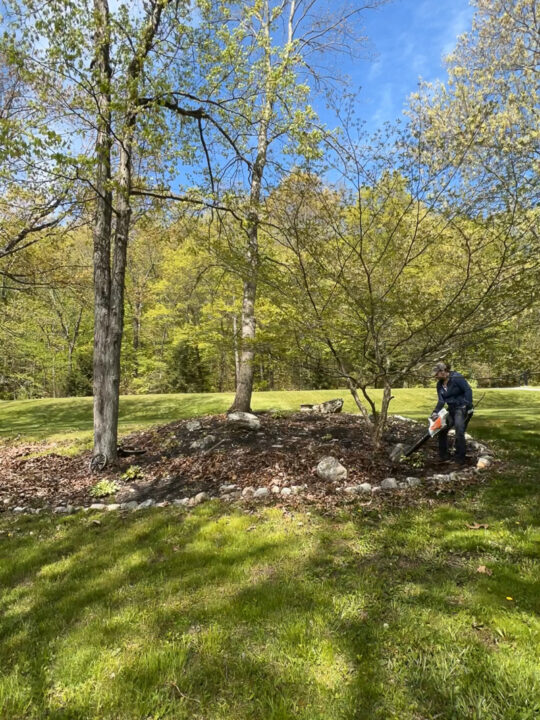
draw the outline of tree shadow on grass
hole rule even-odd
[[[1,718],[161,718],[269,718],[402,720],[472,718],[487,720],[534,717],[534,647],[524,640],[527,629],[537,627],[540,591],[533,565],[538,556],[523,524],[538,526],[539,514],[534,485],[472,490],[457,506],[442,506],[431,511],[406,510],[369,523],[363,514],[345,514],[340,521],[318,517],[302,532],[273,512],[252,516],[207,505],[188,515],[172,510],[126,515],[86,516],[10,519],[6,527],[13,535],[0,541],[2,621],[0,714]],[[471,531],[465,526],[474,519],[500,524],[496,531]],[[481,561],[493,568],[491,577],[477,573]],[[505,544],[516,545],[510,557]]]

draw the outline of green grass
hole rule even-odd
[[[346,508],[336,517],[267,509],[254,514],[209,503],[188,514],[176,509],[153,510],[122,516],[115,514],[0,518],[0,718],[8,720],[260,720],[537,720],[540,716],[540,410],[536,392],[490,391],[474,419],[473,435],[492,440],[501,454],[511,460],[502,474],[486,475],[486,483],[462,495],[442,497],[434,506],[378,512],[368,507]],[[188,415],[189,396],[165,397],[161,418],[157,398],[125,398],[139,414],[130,422],[152,424]],[[433,392],[405,390],[397,392],[394,411],[422,417],[432,407]],[[84,404],[73,400],[60,421],[49,404],[50,432],[61,434],[67,426],[85,433],[88,420],[74,420]],[[46,437],[39,403],[17,403],[25,410],[18,433]],[[254,407],[294,407],[309,394],[259,394]],[[191,399],[202,412],[216,412],[220,397]],[[488,530],[469,530],[473,522],[488,524]],[[4,415],[2,431],[10,435]],[[477,572],[484,565],[492,575]]]
[[[0,402],[0,439],[67,441],[86,447],[92,438],[92,398],[61,398],[53,399]],[[133,431],[186,418],[225,412],[232,402],[234,395],[227,393],[217,394],[190,394],[122,396],[120,402],[119,431],[124,435]],[[526,433],[533,432],[530,424],[540,412],[540,392],[489,389],[475,392],[477,398],[486,392],[478,413],[497,436],[497,428],[520,427]],[[255,411],[272,410],[287,412],[298,411],[301,403],[315,403],[341,396],[345,401],[344,411],[357,412],[349,391],[343,389],[313,391],[278,391],[254,393],[252,406]],[[434,389],[395,389],[390,411],[422,419],[433,410],[436,399]],[[380,399],[381,391],[373,391],[376,399]]]

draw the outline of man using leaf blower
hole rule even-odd
[[[452,459],[448,452],[448,431],[451,427],[455,427],[455,461],[459,464],[465,464],[466,446],[465,431],[473,413],[473,401],[472,390],[469,384],[461,374],[451,370],[450,364],[443,362],[438,362],[433,369],[434,376],[438,379],[437,386],[438,402],[431,416],[434,421],[446,403],[450,419],[446,428],[438,432],[439,452],[440,460],[444,462]]]

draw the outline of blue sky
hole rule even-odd
[[[350,75],[354,86],[362,88],[360,96],[361,114],[366,121],[368,129],[373,130],[386,121],[391,121],[400,116],[407,98],[416,88],[420,77],[425,80],[446,79],[446,74],[442,60],[443,56],[452,51],[459,35],[470,29],[474,10],[467,0],[395,0],[375,11],[367,12],[363,15],[366,34],[370,41],[371,58],[353,63],[343,69]]]

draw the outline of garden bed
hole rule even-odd
[[[393,463],[388,454],[397,443],[412,444],[425,432],[423,425],[398,416],[391,417],[380,449],[374,449],[367,427],[360,416],[352,414],[326,415],[299,413],[284,417],[262,412],[258,429],[250,430],[229,422],[226,415],[207,416],[197,420],[183,420],[134,434],[124,439],[123,446],[145,452],[139,455],[120,458],[116,465],[97,475],[89,472],[90,453],[67,457],[54,452],[50,445],[36,444],[3,448],[0,452],[2,479],[0,487],[0,507],[8,509],[87,506],[96,502],[123,504],[173,502],[192,505],[209,498],[218,497],[228,501],[260,501],[269,503],[333,505],[361,498],[370,502],[393,496],[394,501],[409,503],[415,498],[433,494],[441,480],[453,486],[477,481],[477,460],[486,448],[469,442],[467,466],[459,469],[451,463],[440,465],[435,439],[410,458]],[[324,457],[334,457],[347,471],[347,477],[332,481],[320,478],[316,467]],[[115,490],[103,498],[98,497],[100,491]]]

